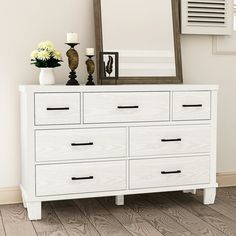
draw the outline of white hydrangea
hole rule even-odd
[[[45,41],[40,43],[39,42],[38,48],[44,50],[53,51],[54,50],[54,46],[52,42],[50,41]]]
[[[38,46],[37,50],[32,51],[30,56],[31,58],[31,64],[34,64],[35,66],[40,68],[45,67],[53,67],[51,68],[57,67],[61,65],[59,62],[62,62],[62,56],[60,52],[56,49],[51,41],[46,41],[38,44]]]
[[[31,55],[31,59],[35,60],[38,56],[38,50],[33,50],[35,51],[32,51]]]
[[[62,55],[61,54],[58,50],[54,50],[52,54],[54,59],[59,60],[63,59],[62,58]]]
[[[39,50],[37,57],[37,59],[45,61],[49,59],[50,59],[50,53],[48,51],[44,50],[40,51]]]

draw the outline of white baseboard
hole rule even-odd
[[[0,205],[9,204],[21,203],[22,201],[20,188],[18,187],[13,187],[9,188],[0,188]],[[223,187],[236,186],[236,172],[224,172],[222,173],[218,173],[217,176],[217,182],[219,185],[219,187]]]
[[[219,187],[225,187],[236,186],[236,172],[224,172],[222,173],[218,173],[217,176],[217,182],[219,185]]]
[[[0,188],[0,205],[10,204],[21,203],[22,201],[20,188],[18,187],[12,187],[8,188]]]

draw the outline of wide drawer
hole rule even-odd
[[[197,157],[193,157],[158,159],[134,160],[130,161],[130,189],[147,188],[153,188],[175,186],[179,186],[201,184],[206,184],[210,182],[210,160],[208,156],[201,156]]]
[[[130,155],[133,156],[158,155],[169,155],[197,153],[205,153],[210,152],[211,138],[211,130],[210,126],[206,125],[197,125],[193,126],[164,126],[160,127],[156,126],[144,127],[134,127],[130,128]]]
[[[61,195],[65,194],[88,193],[100,191],[105,191],[122,190],[126,188],[126,161],[115,161],[113,162],[107,162],[85,163],[62,164],[50,165],[42,165],[36,166],[36,195],[38,196]]]
[[[41,125],[72,124],[76,124],[80,123],[80,93],[36,93],[35,96],[35,124],[37,125]]]
[[[188,92],[173,92],[173,120],[208,120],[211,118],[211,92],[209,91],[201,91],[199,92],[195,91],[192,91]]]
[[[126,128],[92,128],[90,129],[80,129],[58,130],[37,130],[35,135],[36,145],[36,161],[56,161],[69,160],[84,159],[99,158],[126,157]]]
[[[115,92],[111,93],[110,92],[106,93],[84,93],[84,123],[94,123],[117,122],[131,122],[154,121],[169,121],[169,92]]]

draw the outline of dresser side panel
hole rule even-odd
[[[211,120],[212,124],[211,133],[211,183],[214,184],[216,183],[217,162],[217,118],[218,96],[218,92],[216,91],[212,91],[211,94]]]
[[[21,92],[21,105],[20,103],[21,109],[21,164],[21,185],[22,191],[26,198],[34,198],[35,192],[35,180],[34,182],[35,177],[34,156],[34,94],[30,92],[29,93],[23,92]]]

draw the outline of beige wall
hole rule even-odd
[[[38,1],[34,0],[25,0],[21,1],[13,0],[9,0],[5,1],[1,0],[0,15],[0,31],[1,29],[0,42],[0,146],[0,187],[10,187],[19,185],[20,176],[19,115],[19,102],[18,85],[23,84],[38,83],[38,69],[29,65],[29,54],[36,46],[39,41],[51,39],[64,55],[67,48],[64,44],[67,32],[75,31],[79,33],[80,41],[79,51],[81,56],[81,63],[79,69],[80,82],[85,82],[86,78],[86,69],[84,65],[85,58],[84,53],[86,47],[94,47],[94,38],[93,15],[92,0],[42,0]],[[219,101],[219,142],[218,149],[219,153],[218,168],[219,172],[236,171],[236,159],[234,155],[236,148],[234,140],[236,129],[236,107],[234,104],[236,81],[236,56],[220,56],[212,55],[212,41],[211,37],[205,36],[183,36],[182,41],[184,76],[185,83],[217,83],[221,86]],[[65,62],[61,68],[56,69],[57,79],[57,83],[64,84],[68,73],[67,63]]]
[[[5,187],[18,186],[20,179],[20,157],[19,134],[19,100],[18,85],[23,84],[38,83],[38,69],[30,65],[29,56],[31,51],[37,46],[38,42],[49,39],[53,41],[56,47],[63,52],[63,56],[68,48],[65,44],[67,32],[78,32],[81,45],[78,47],[81,58],[80,65],[78,71],[80,82],[86,81],[86,69],[84,65],[85,57],[85,47],[94,47],[94,35],[93,8],[92,0],[8,0],[6,1],[0,0],[0,75],[0,188]],[[64,57],[65,62],[62,67],[56,69],[57,83],[65,84],[69,72],[65,56]]]
[[[213,55],[212,50],[212,36],[182,36],[182,52],[184,76],[184,83],[200,83],[219,84],[220,88],[219,94],[218,117],[218,164],[217,168],[218,172],[225,172],[236,171],[236,140],[235,136],[236,128],[236,107],[235,103],[236,97],[236,55]]]

